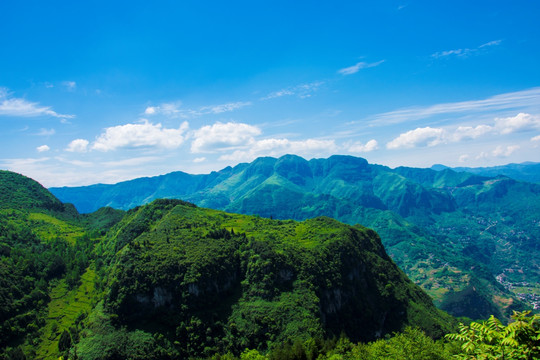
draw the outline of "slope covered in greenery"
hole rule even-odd
[[[373,228],[380,234],[386,250],[411,279],[422,286],[435,300],[438,305],[456,315],[482,319],[492,314],[504,318],[523,306],[517,298],[518,295],[531,306],[538,301],[535,297],[539,290],[536,286],[540,283],[538,239],[540,235],[539,219],[540,207],[540,186],[504,178],[493,178],[447,169],[436,171],[429,169],[401,168],[392,169],[382,166],[368,164],[366,160],[347,156],[333,156],[327,159],[315,159],[308,161],[295,156],[285,156],[280,158],[260,158],[249,164],[243,164],[206,175],[190,175],[182,173],[173,173],[154,178],[143,178],[114,185],[99,185],[99,192],[93,193],[91,187],[50,189],[61,199],[72,202],[80,208],[93,209],[107,204],[124,210],[159,197],[180,198],[198,205],[237,213],[252,214],[279,219],[303,220],[318,216],[328,216],[350,224],[362,224]],[[100,201],[90,204],[78,199],[98,196]],[[128,193],[140,201],[123,201]]]
[[[28,358],[49,358],[58,356],[58,344],[62,331],[68,330],[80,311],[90,311],[94,281],[92,277],[93,247],[99,239],[100,231],[92,230],[90,224],[110,224],[115,221],[113,217],[98,213],[87,216],[80,216],[73,206],[62,203],[38,183],[21,175],[5,171],[0,171],[0,354],[13,358],[25,353]],[[114,214],[119,211],[110,209]]]
[[[302,222],[273,220],[200,208],[177,200],[157,200],[148,205],[132,210],[107,236],[97,249],[103,259],[111,264],[107,284],[110,289],[103,308],[117,326],[126,326],[133,331],[158,331],[167,342],[170,354],[177,353],[181,356],[198,356],[230,351],[237,354],[246,348],[262,350],[289,341],[338,336],[343,333],[355,341],[373,339],[411,325],[419,327],[437,338],[452,327],[452,320],[433,306],[429,297],[408,279],[386,254],[376,233],[360,226],[352,227],[326,217],[320,217]],[[96,331],[76,348],[81,359],[93,352],[91,343],[98,344],[104,335]]]
[[[284,344],[310,344],[310,351],[322,351],[327,341],[342,334],[354,341],[375,339],[411,325],[422,329],[432,337],[441,337],[456,324],[452,318],[434,307],[429,296],[408,279],[388,256],[375,232],[361,226],[349,226],[327,217],[320,217],[302,222],[265,219],[257,216],[238,215],[203,208],[178,200],[158,200],[125,213],[107,207],[89,215],[80,215],[56,200],[41,187],[35,192],[16,190],[16,186],[39,186],[33,180],[16,175],[4,178],[2,185],[26,194],[12,204],[5,202],[0,214],[0,315],[0,359],[55,359],[59,357],[84,359],[149,358],[186,358],[228,353],[239,355],[249,349],[282,353]],[[20,204],[36,204],[47,198],[60,205],[53,211],[47,206],[20,206]]]

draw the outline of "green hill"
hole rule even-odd
[[[437,338],[452,327],[452,319],[435,308],[427,295],[409,280],[387,255],[376,233],[360,226],[352,227],[323,216],[302,222],[273,220],[201,208],[176,200],[156,200],[150,204],[133,210],[110,232],[97,251],[112,264],[107,283],[110,288],[104,307],[119,326],[126,326],[132,331],[159,332],[177,345],[172,347],[183,357],[206,355],[230,351],[237,353],[246,348],[266,349],[270,346],[290,341],[336,336],[343,333],[353,340],[369,340],[403,329],[407,325],[418,326]],[[102,337],[97,331],[94,337],[88,338],[77,348],[83,358]]]
[[[93,248],[101,233],[120,219],[111,215],[120,211],[111,209],[88,215],[80,215],[72,205],[62,203],[38,183],[33,180],[18,174],[0,170],[0,359],[17,358],[22,352],[29,359],[59,358],[58,345],[62,331],[76,327],[75,320],[81,313],[90,311],[95,297],[93,261],[94,257]],[[99,223],[100,230],[95,230]]]
[[[52,192],[64,201],[72,202],[82,211],[90,211],[102,206],[111,206],[126,210],[161,197],[182,199],[206,207],[278,219],[303,220],[319,216],[328,216],[352,225],[359,224],[373,228],[379,233],[386,250],[414,282],[422,286],[435,300],[437,305],[457,316],[484,318],[492,313],[500,317],[508,317],[514,309],[533,306],[540,281],[538,239],[540,235],[537,216],[540,212],[540,185],[521,182],[505,178],[492,178],[448,169],[437,171],[431,169],[399,168],[394,169],[369,163],[364,159],[347,156],[335,156],[307,161],[297,156],[288,155],[280,158],[259,158],[252,162],[206,175],[193,175],[174,173],[153,178],[143,178],[117,184],[75,188],[51,188]],[[101,199],[91,204],[86,200],[95,198]]]
[[[246,349],[275,349],[294,342],[320,344],[342,334],[355,341],[368,341],[415,325],[436,339],[455,327],[455,319],[434,307],[429,296],[407,278],[386,253],[377,234],[372,230],[359,226],[346,225],[327,217],[320,217],[302,222],[265,219],[257,216],[238,215],[203,208],[178,200],[158,200],[127,212],[106,208],[83,216],[60,202],[34,181],[17,174],[5,172],[0,185],[19,195],[3,202],[0,213],[0,359],[30,358],[39,359],[76,358],[80,359],[155,358],[181,358],[207,356],[228,352],[239,354]]]

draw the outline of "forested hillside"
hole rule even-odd
[[[0,186],[18,195],[3,198],[0,213],[0,307],[1,352],[4,359],[50,359],[59,357],[85,359],[147,358],[186,358],[228,353],[238,355],[247,349],[274,351],[288,343],[324,342],[343,335],[354,341],[370,341],[412,325],[437,339],[456,327],[456,320],[434,307],[429,296],[407,278],[386,253],[377,234],[359,225],[353,227],[326,217],[320,217],[302,222],[265,219],[257,216],[238,215],[203,208],[178,200],[159,200],[126,212],[105,208],[89,215],[80,215],[71,206],[62,204],[35,181],[10,172],[0,172]]]
[[[364,159],[347,156],[335,156],[307,161],[296,156],[286,156],[279,158],[260,158],[249,164],[243,164],[206,175],[191,175],[179,172],[152,178],[143,178],[114,185],[100,185],[76,188],[52,188],[52,192],[64,201],[73,203],[82,211],[89,211],[105,205],[125,210],[157,198],[178,198],[203,206],[238,213],[258,215],[270,218],[303,220],[319,216],[328,216],[352,225],[359,224],[373,228],[379,233],[386,250],[407,275],[431,295],[439,307],[455,315],[481,319],[493,314],[507,319],[514,309],[531,308],[538,305],[540,274],[539,260],[540,217],[540,185],[518,181],[505,177],[488,177],[445,169],[438,171],[430,169],[400,168],[392,169],[382,166],[369,164]]]

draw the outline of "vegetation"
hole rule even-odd
[[[71,207],[59,202],[33,180],[4,172],[1,186],[19,195],[4,199],[0,211],[0,359],[182,359],[186,358],[239,359],[449,359],[455,356],[497,356],[497,351],[530,359],[538,356],[539,316],[520,312],[507,327],[493,317],[485,323],[472,323],[453,335],[443,336],[458,329],[456,320],[433,306],[430,297],[407,278],[386,253],[378,236],[374,231],[359,225],[350,226],[327,217],[318,217],[301,222],[232,214],[198,207],[180,200],[159,200],[125,212],[106,207],[89,215],[80,215]]]
[[[320,216],[328,216],[352,225],[359,223],[374,229],[381,237],[386,250],[411,279],[433,297],[436,305],[454,315],[480,319],[487,318],[490,314],[508,320],[513,311],[540,305],[536,284],[540,283],[540,249],[536,240],[540,237],[537,215],[540,211],[540,185],[516,181],[505,177],[488,177],[445,169],[437,171],[431,169],[399,168],[393,169],[368,163],[364,159],[347,156],[333,156],[327,159],[306,160],[291,155],[278,158],[260,158],[249,164],[243,164],[207,175],[191,175],[177,172],[153,178],[143,178],[114,185],[50,189],[61,199],[74,203],[83,211],[89,211],[105,205],[125,209],[159,198],[179,198],[202,206],[238,213],[301,221]],[[491,170],[513,175],[520,174],[530,176],[538,173],[538,163]],[[490,176],[497,174],[483,171]]]
[[[456,340],[462,343],[461,348],[463,353],[456,356],[461,359],[540,359],[540,315],[531,315],[529,310],[524,312],[514,312],[512,317],[513,321],[509,325],[505,326],[496,318],[492,315],[487,321],[481,322],[474,322],[467,326],[461,324],[459,333],[455,334],[448,334],[446,337],[451,340]]]

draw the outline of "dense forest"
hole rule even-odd
[[[266,157],[205,175],[193,175],[177,172],[150,178],[142,178],[116,184],[68,188],[51,188],[52,192],[63,201],[73,203],[81,212],[94,211],[103,205],[126,210],[159,198],[178,198],[205,207],[237,213],[301,221],[319,216],[328,216],[351,225],[361,224],[377,231],[387,252],[404,272],[434,299],[437,306],[455,316],[483,319],[492,314],[507,320],[513,312],[540,305],[540,246],[537,240],[540,236],[540,184],[515,180],[536,180],[540,174],[538,164],[510,165],[503,167],[480,169],[475,174],[461,170],[457,171],[439,166],[438,170],[400,167],[394,169],[369,163],[364,159],[350,156],[333,156],[327,159],[306,160],[297,156],[287,155],[277,159]],[[514,179],[499,174],[513,175]]]
[[[73,206],[61,202],[35,181],[14,173],[0,170],[0,359],[146,359],[151,358],[280,359],[448,359],[457,356],[474,358],[480,354],[496,358],[502,354],[531,359],[539,357],[540,317],[529,313],[516,313],[508,326],[492,317],[476,323],[464,318],[458,320],[435,307],[430,297],[407,277],[387,254],[377,233],[360,225],[347,225],[328,217],[318,217],[300,222],[234,214],[200,207],[180,200],[160,200],[126,211],[103,208],[88,214],[79,214]]]

